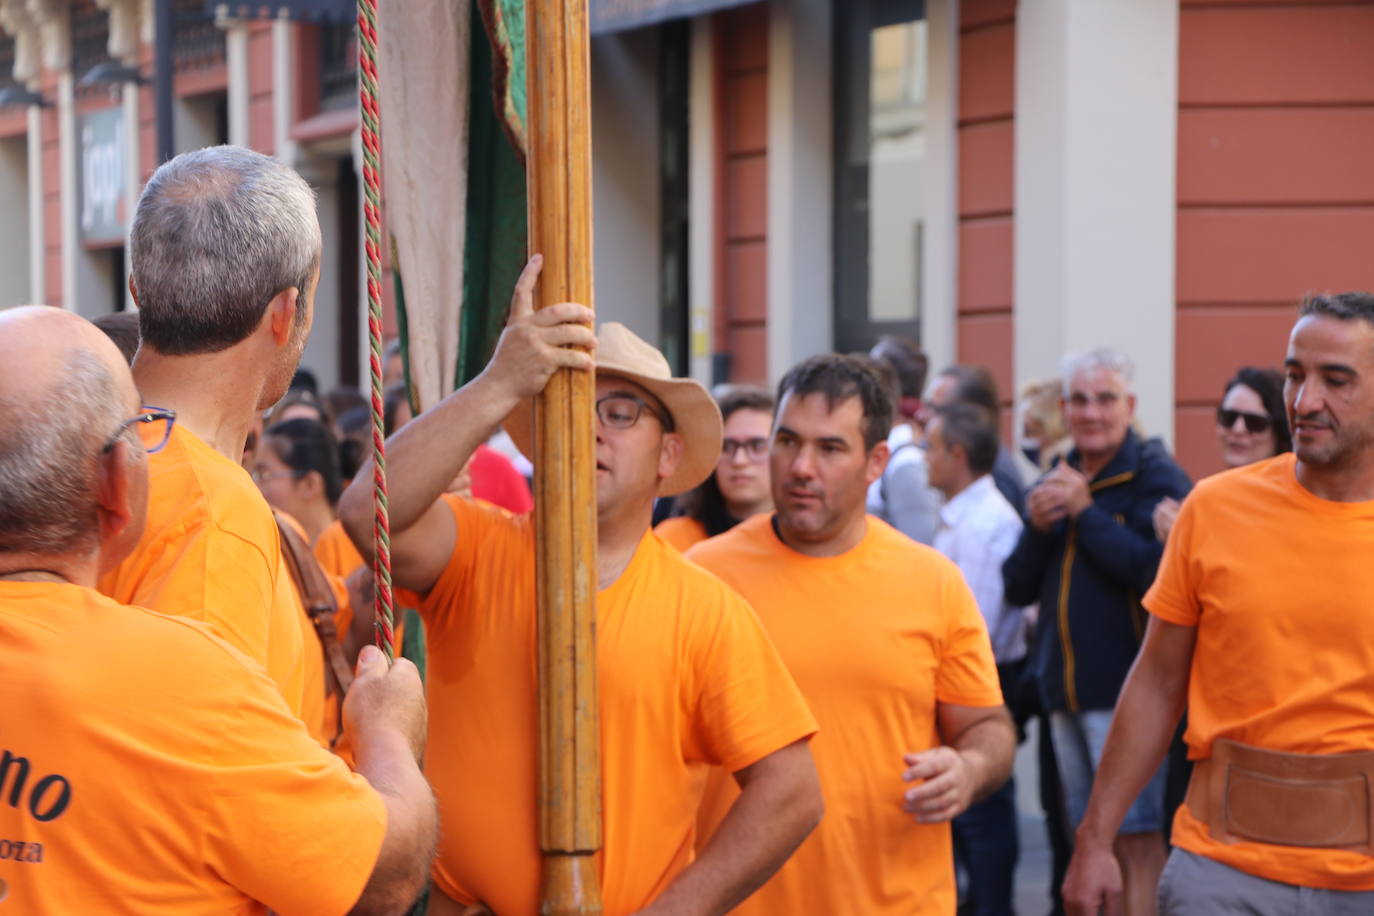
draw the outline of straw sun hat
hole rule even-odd
[[[600,326],[595,356],[597,373],[623,377],[639,385],[657,398],[672,418],[674,429],[684,440],[683,454],[675,472],[660,484],[660,496],[676,495],[696,487],[712,473],[719,458],[723,433],[723,421],[715,401],[701,384],[691,379],[673,377],[667,360],[660,352],[620,323],[608,322]],[[534,459],[533,399],[525,399],[510,413],[504,425],[515,444],[525,456]]]

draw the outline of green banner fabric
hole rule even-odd
[[[461,386],[479,373],[489,360],[504,325],[514,284],[527,258],[527,206],[524,149],[525,86],[523,2],[519,0],[493,0],[477,4],[481,12],[474,11],[470,100],[467,199],[467,231],[464,254],[463,295],[455,384]]]

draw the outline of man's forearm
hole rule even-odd
[[[515,405],[515,401],[486,382],[485,377],[480,376],[404,426],[387,440],[389,519],[391,530],[396,534],[413,525],[446,490],[478,446],[486,440]],[[340,516],[354,544],[370,545],[372,538],[372,462],[366,462],[340,501]]]
[[[949,743],[961,756],[970,769],[974,803],[982,800],[1003,786],[1011,776],[1016,744],[1015,729],[1005,708],[998,708],[996,713],[971,725]]]
[[[696,861],[686,868],[651,906],[641,912],[647,916],[719,916],[730,911],[771,878],[818,823],[823,811],[819,786],[807,743],[800,742],[776,754],[805,755],[804,765],[788,769],[786,778],[759,778],[748,781]]]
[[[413,752],[400,732],[382,731],[359,739],[355,743],[357,770],[381,796],[387,813],[386,835],[372,874],[362,895],[352,912],[358,914],[397,912],[412,903],[423,888],[437,845],[437,812],[433,793],[419,770]]]

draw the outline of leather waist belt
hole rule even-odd
[[[1194,817],[1205,823],[1213,839],[1225,843],[1248,841],[1287,846],[1343,849],[1374,856],[1374,812],[1371,808],[1371,785],[1374,781],[1374,752],[1316,755],[1270,751],[1219,738],[1213,745],[1211,758],[1196,761],[1185,801]]]

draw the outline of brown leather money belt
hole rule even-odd
[[[1207,825],[1213,839],[1225,843],[1247,841],[1286,846],[1340,849],[1374,855],[1370,784],[1374,779],[1374,751],[1319,756],[1267,750],[1220,738],[1213,743],[1211,758],[1196,761],[1185,801],[1193,815]]]

